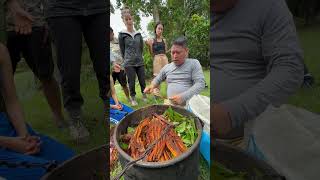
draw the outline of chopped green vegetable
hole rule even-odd
[[[130,133],[128,134],[133,133],[134,133],[135,129],[136,128],[130,127],[127,128],[127,133]]]
[[[171,106],[162,114],[171,122],[175,125],[175,130],[178,135],[182,138],[182,140],[187,147],[189,147],[193,145],[198,135],[196,127],[194,118],[184,116],[177,112],[172,109]]]
[[[128,144],[121,142],[120,142],[119,146],[120,144],[120,146],[123,150],[127,150],[128,148]]]
[[[177,126],[175,130],[179,133],[183,133],[185,131],[186,127],[186,122],[183,122]]]

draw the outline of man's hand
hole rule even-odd
[[[179,95],[174,95],[176,96],[169,97],[169,100],[173,103],[178,105],[182,105],[184,102],[181,96]]]
[[[34,19],[29,13],[24,10],[16,0],[10,0],[8,3],[8,7],[9,11],[11,11],[13,18],[15,26],[15,30],[17,33],[24,34],[30,34],[32,31],[32,23],[34,20]]]
[[[148,86],[144,89],[144,93],[149,94],[153,93],[154,88],[151,84],[150,86]]]
[[[213,104],[213,106],[211,106],[211,116],[213,120],[213,124],[214,138],[219,138],[223,139],[223,137],[227,135],[231,130],[232,128],[231,124],[231,120],[228,112],[219,104]]]
[[[40,145],[41,143],[39,139],[33,136],[28,136],[30,137],[7,137],[6,140],[7,138],[5,145],[6,143],[6,148],[21,153],[29,155],[38,154],[36,153],[40,152]]]

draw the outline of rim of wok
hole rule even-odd
[[[162,162],[145,162],[141,160],[141,161],[135,163],[134,165],[146,168],[160,168],[164,167],[171,166],[185,159],[191,155],[196,149],[196,148],[200,146],[200,142],[202,133],[202,126],[198,117],[196,116],[191,112],[183,108],[175,106],[171,106],[173,110],[178,109],[186,111],[194,118],[197,131],[198,135],[197,138],[191,147],[188,148],[186,152],[179,156],[170,160],[169,160]],[[163,106],[169,108],[170,106],[171,105],[151,105],[149,106],[143,107],[134,111],[130,113],[125,117],[116,125],[113,136],[114,144],[119,153],[124,158],[128,161],[133,161],[134,159],[121,148],[117,140],[118,127],[123,123],[123,119],[131,115],[137,111],[141,111],[141,110],[150,108],[154,106]],[[120,135],[119,138],[120,140]]]
[[[60,171],[62,171],[65,167],[74,166],[73,163],[76,161],[80,160],[85,156],[91,155],[95,153],[99,153],[99,152],[103,151],[103,153],[101,153],[106,160],[107,158],[107,149],[108,145],[106,144],[104,144],[86,151],[79,154],[77,154],[73,157],[65,161],[57,166],[57,167],[43,175],[40,179],[41,180],[48,180],[49,178],[52,179],[52,175],[54,178],[56,174],[57,174],[62,177],[63,177]],[[103,169],[105,168],[96,168],[96,166],[93,168],[92,168],[92,165],[89,169]],[[103,175],[107,175],[107,173],[105,171]],[[76,168],[75,170],[77,170]]]

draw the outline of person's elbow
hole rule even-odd
[[[199,88],[199,92],[200,90],[199,94],[201,91],[205,89],[205,82],[204,78],[200,78],[202,79],[198,80],[198,82],[196,83]]]
[[[292,75],[290,80],[292,89],[291,90],[294,94],[300,88],[303,82],[304,76],[304,64],[302,56],[298,55],[297,54],[295,61],[295,66],[293,66],[291,71],[290,71]]]

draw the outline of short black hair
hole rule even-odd
[[[185,36],[181,36],[177,38],[172,42],[172,45],[177,45],[181,46],[185,48],[187,48],[187,38]]]

